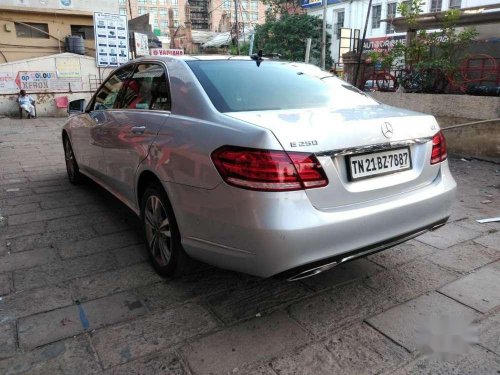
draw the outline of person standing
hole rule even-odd
[[[35,102],[33,98],[29,95],[26,94],[25,90],[21,90],[19,96],[17,100],[20,107],[27,112],[28,116],[28,119],[32,117],[35,117],[35,108],[33,104]]]

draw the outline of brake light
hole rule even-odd
[[[436,134],[435,134],[432,140],[432,149],[431,160],[430,162],[432,166],[432,164],[436,164],[445,160],[446,160],[447,156],[447,152],[446,141],[442,131],[440,131]]]
[[[228,184],[242,188],[261,191],[289,191],[320,187],[328,185],[328,180],[318,160],[313,154],[305,153],[255,149],[227,146],[223,146],[212,153],[211,157],[219,173]]]

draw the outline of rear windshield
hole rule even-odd
[[[214,105],[221,112],[232,112],[330,107],[339,108],[358,105],[377,105],[375,101],[359,90],[326,72],[314,66],[301,63],[294,63],[270,61],[263,61],[258,67],[255,61],[227,60],[220,61],[190,61],[186,62],[195,74]]]

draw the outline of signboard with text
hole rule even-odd
[[[83,84],[81,78],[59,78],[55,71],[19,71],[15,81],[19,89],[30,91],[77,91],[83,89]]]
[[[390,36],[371,38],[367,38],[364,42],[363,50],[366,52],[374,51],[379,52],[386,52],[392,49],[398,43],[406,44],[406,35],[393,35],[395,36]]]
[[[175,56],[184,55],[184,51],[181,49],[173,49],[155,48],[151,48],[150,51],[150,55],[153,56],[166,56],[170,55],[171,56]]]
[[[13,73],[5,72],[0,72],[0,93],[13,93],[19,91],[19,89],[17,85],[15,80],[15,76]]]
[[[129,61],[129,54],[128,33],[127,20],[125,15],[114,14],[98,12],[94,12],[94,27],[96,51],[96,61],[98,67],[115,67]]]
[[[322,5],[324,1],[320,0],[300,0],[300,6],[303,8],[317,7]],[[340,0],[327,0],[327,5],[339,3],[342,1]]]
[[[148,56],[149,54],[148,39],[148,35],[135,32],[134,33],[135,52],[137,57],[142,56]]]

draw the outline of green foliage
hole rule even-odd
[[[268,8],[266,12],[272,16],[278,16],[282,14],[288,13],[288,10],[295,10],[300,8],[300,0],[261,0],[263,4],[267,6]]]
[[[240,51],[240,55],[249,55],[250,45],[250,43],[240,43],[239,49]],[[229,51],[231,55],[238,55],[238,49],[236,45],[230,45],[229,47]]]
[[[406,44],[398,43],[392,50],[387,53],[372,54],[372,60],[381,62],[384,67],[388,68],[396,62],[404,62],[406,67],[431,80],[436,76],[453,78],[458,73],[460,64],[465,56],[464,50],[474,41],[478,34],[473,27],[466,28],[461,31],[457,31],[456,26],[460,16],[460,12],[454,9],[447,11],[442,19],[441,31],[429,33],[424,30],[415,30],[418,26],[417,17],[422,11],[423,0],[413,0],[408,4],[401,3],[399,10],[406,19],[407,23],[415,34]],[[436,87],[435,82],[430,82],[428,87]]]
[[[293,14],[283,13],[279,19],[269,12],[265,23],[256,26],[255,33],[255,38],[254,51],[262,49],[264,54],[279,53],[283,59],[293,61],[304,61],[307,38],[312,38],[310,59],[312,63],[319,63],[321,51],[322,20],[318,17],[305,14]],[[329,67],[333,64],[330,53],[331,37],[327,32],[326,57],[325,67]]]

